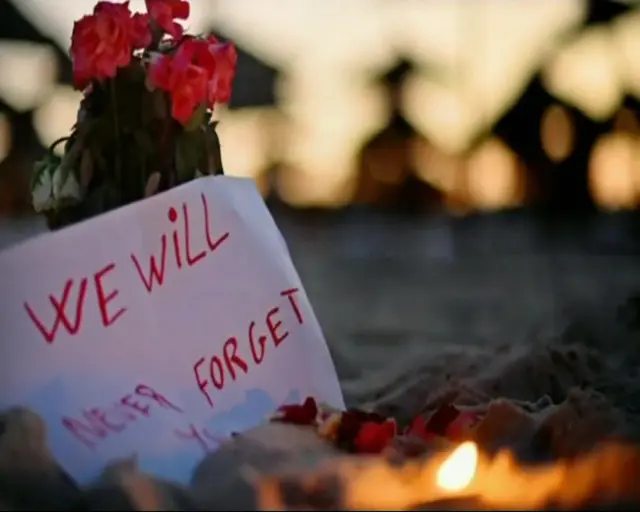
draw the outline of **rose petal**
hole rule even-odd
[[[276,413],[271,419],[272,421],[276,421],[293,424],[302,425],[312,425],[315,423],[318,412],[317,404],[314,398],[308,397],[303,404],[289,404],[281,406],[276,412]]]
[[[388,420],[382,423],[370,422],[366,422],[362,424],[354,441],[354,448],[357,453],[366,454],[379,454],[387,447],[394,438],[396,434],[396,425],[395,420]]]

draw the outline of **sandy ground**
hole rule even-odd
[[[640,239],[633,236],[624,217],[602,217],[590,225],[572,229],[556,226],[551,234],[526,215],[492,216],[462,221],[446,218],[394,219],[354,212],[329,216],[275,214],[330,345],[348,404],[369,405],[403,420],[447,402],[465,405],[488,404],[492,398],[504,397],[527,403],[532,413],[548,411],[571,395],[570,407],[558,407],[561,428],[555,429],[552,444],[564,455],[591,446],[602,436],[613,432],[640,439],[640,308],[630,305],[629,298],[640,294]],[[248,506],[242,499],[250,496],[237,475],[229,487],[213,485],[222,466],[226,472],[238,465],[223,451],[204,460],[194,489],[203,491],[208,510],[222,505],[246,510]],[[0,247],[29,236],[41,228],[32,221],[0,222]],[[119,498],[120,494],[99,489],[85,498],[96,502],[96,510]],[[498,430],[514,424],[498,411],[494,416]],[[273,465],[271,448],[263,453],[265,465]],[[137,483],[136,491],[126,492],[128,502],[145,486]],[[257,457],[252,451],[247,460]]]
[[[640,332],[631,325],[633,313],[625,305],[629,297],[640,292],[640,261],[635,240],[623,217],[602,217],[588,227],[557,228],[551,235],[525,215],[485,217],[462,222],[444,218],[397,220],[351,213],[336,220],[308,220],[303,224],[282,218],[278,219],[334,355],[349,403],[374,403],[398,414],[414,414],[453,384],[481,389],[491,396],[503,396],[534,401],[547,394],[555,403],[563,400],[571,386],[595,387],[624,409],[635,423],[635,411],[640,408],[640,381],[636,380],[640,359]]]

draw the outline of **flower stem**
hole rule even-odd
[[[117,97],[115,78],[110,81],[110,88],[112,103],[113,120],[114,124],[115,150],[115,174],[117,183],[116,184],[121,194],[124,195],[121,189],[122,185],[122,175],[121,150],[119,128],[119,121]]]

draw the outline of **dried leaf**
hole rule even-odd
[[[161,179],[161,174],[158,172],[154,172],[149,178],[147,182],[145,187],[144,198],[150,197],[157,193],[160,185]]]
[[[205,123],[205,119],[207,110],[205,105],[200,105],[194,112],[186,126],[183,128],[188,132],[192,132],[197,130]]]

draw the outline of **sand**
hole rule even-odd
[[[493,418],[483,435],[488,446],[511,445],[524,460],[573,455],[610,436],[637,439],[640,432],[640,332],[633,297],[640,289],[640,262],[614,240],[602,238],[602,225],[613,223],[619,234],[626,226],[608,217],[576,236],[560,232],[552,239],[527,218],[485,219],[471,227],[439,218],[421,222],[348,217],[335,221],[308,219],[301,221],[281,216],[277,217],[332,351],[348,404],[371,407],[404,420],[448,402],[482,408]],[[256,468],[277,468],[277,464],[309,466],[336,454],[305,436],[283,447],[260,448],[260,443],[274,443],[279,435],[291,440],[299,434],[260,431],[257,435],[259,442],[236,443],[205,461],[196,473],[192,489],[173,487],[137,473],[132,464],[118,465],[91,489],[77,489],[45,455],[36,457],[40,462],[18,474],[21,482],[31,482],[23,494],[15,483],[15,469],[3,471],[17,460],[33,460],[33,456],[14,453],[20,442],[8,442],[9,428],[0,436],[0,509],[13,510],[16,506],[90,510],[113,506],[120,510],[184,510],[193,507],[247,510],[256,500],[240,467],[248,461]],[[543,449],[530,443],[546,431]],[[35,442],[37,453],[48,453],[43,442]]]

